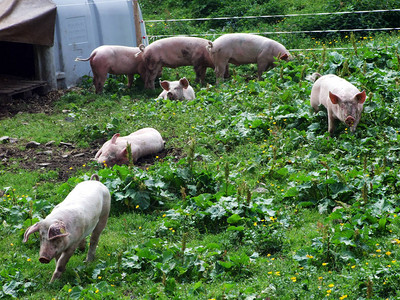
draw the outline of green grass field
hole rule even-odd
[[[57,170],[23,170],[17,160],[10,168],[0,167],[0,190],[4,191],[0,207],[0,297],[26,299],[256,299],[394,299],[399,298],[400,245],[399,236],[399,135],[400,121],[399,100],[400,43],[396,34],[355,42],[358,48],[338,52],[328,48],[321,52],[295,52],[292,62],[280,62],[257,82],[255,66],[231,67],[232,77],[217,87],[212,69],[207,74],[208,86],[195,85],[192,68],[166,69],[162,79],[188,78],[196,91],[196,99],[192,101],[155,100],[160,90],[144,91],[139,77],[131,90],[125,88],[126,78],[108,79],[104,95],[95,95],[89,79],[80,89],[70,90],[56,103],[52,114],[20,114],[0,120],[1,134],[25,140],[71,142],[83,151],[92,151],[98,138],[110,138],[116,131],[124,135],[144,127],[155,127],[166,140],[167,155],[146,166],[116,166],[110,170],[88,160],[87,167],[72,170],[68,182],[59,182]],[[62,278],[52,284],[48,283],[54,270],[54,263],[40,264],[38,260],[39,238],[34,236],[24,245],[21,237],[28,226],[48,214],[56,203],[60,202],[77,183],[87,178],[96,172],[112,194],[112,209],[108,224],[101,236],[95,262],[84,264],[85,253],[77,252],[71,259]],[[307,78],[315,71],[340,75],[368,93],[361,121],[354,135],[339,123],[332,139],[327,132],[326,112],[312,113],[309,100],[312,83]],[[65,121],[67,109],[73,121]]]

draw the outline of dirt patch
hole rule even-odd
[[[50,142],[44,145],[20,140],[9,139],[6,144],[0,144],[0,163],[5,170],[11,171],[20,169],[29,170],[54,170],[58,172],[58,179],[61,181],[66,181],[74,174],[77,169],[84,170],[85,168],[89,169],[94,161],[94,157],[100,146],[90,149],[76,149],[73,144],[65,143],[57,144]],[[179,158],[180,154],[170,149],[164,149],[162,152],[140,158],[135,165],[141,168],[146,168],[153,164],[157,160],[162,159],[166,156],[175,156]]]
[[[40,144],[24,140],[13,139],[12,137],[4,138],[0,134],[0,165],[2,169],[12,172],[20,169],[31,170],[54,170],[58,172],[58,180],[65,181],[75,174],[76,169],[89,169],[97,151],[105,141],[99,141],[95,143],[88,149],[84,149],[76,148],[73,144],[65,143],[55,144],[53,141],[45,144]],[[41,113],[50,114],[54,112],[54,107],[53,103],[61,97],[67,91],[58,90],[41,97],[37,95],[27,99],[13,99],[12,101],[5,103],[0,102],[0,120],[4,118],[11,117],[21,112],[26,113]],[[162,152],[141,158],[134,164],[143,169],[148,167],[153,164],[157,160],[162,159],[166,156],[173,156],[177,161],[182,156],[181,151],[174,149],[164,149]]]

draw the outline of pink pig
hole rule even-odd
[[[177,81],[161,81],[160,84],[163,89],[162,93],[157,97],[160,98],[174,100],[191,100],[195,99],[195,94],[193,89],[190,85],[188,80],[184,77]]]
[[[335,75],[326,75],[322,76],[318,73],[314,73],[313,78],[321,77],[320,78],[316,80],[312,88],[310,102],[315,111],[318,112],[321,104],[327,109],[328,119],[328,130],[331,135],[333,134],[335,127],[334,120],[338,119],[350,127],[350,131],[354,132],[360,120],[364,102],[366,99],[366,92],[364,91],[360,92],[354,85],[343,79]]]
[[[111,140],[104,143],[100,150],[96,153],[95,158],[98,163],[105,164],[110,167],[116,164],[120,165],[129,163],[127,148],[127,144],[130,144],[133,162],[136,162],[140,157],[159,152],[163,150],[165,142],[163,140],[160,133],[156,129],[150,128],[143,128],[127,136],[121,137],[119,133],[114,134]]]
[[[274,67],[275,58],[279,58],[285,60],[289,60],[289,53],[283,45],[273,40],[257,35],[242,33],[223,34],[213,42],[209,42],[207,49],[215,66],[215,72],[218,84],[220,78],[225,74],[228,63],[232,63],[236,65],[248,64],[253,63],[257,63],[258,67],[258,78],[260,79],[263,72],[270,68]]]
[[[27,242],[28,238],[32,233],[39,232],[40,236],[40,241],[39,262],[48,264],[54,257],[56,261],[56,268],[53,274],[50,283],[60,277],[65,270],[68,262],[70,258],[78,247],[84,251],[86,244],[86,236],[91,234],[90,245],[87,255],[86,260],[88,262],[94,259],[95,254],[100,235],[106,225],[110,209],[110,194],[106,186],[95,180],[80,182],[68,195],[63,202],[59,203],[46,218],[28,228],[25,232],[23,242]],[[92,175],[91,179],[98,179],[98,175]]]
[[[141,45],[141,48],[137,47],[132,47],[108,45],[103,45],[93,50],[89,58],[84,59],[76,58],[75,61],[90,61],[91,68],[93,73],[93,82],[95,87],[96,93],[101,93],[108,73],[118,75],[126,74],[128,77],[128,87],[131,87],[133,80],[133,74],[139,74],[143,79],[145,75],[145,67],[141,56],[136,56],[137,53],[144,49],[144,45]]]
[[[207,67],[214,68],[214,65],[205,47],[209,42],[205,39],[194,37],[170,37],[155,41],[144,49],[140,50],[144,53],[138,53],[138,57],[142,55],[143,59],[146,64],[147,72],[145,79],[145,87],[154,90],[155,86],[154,82],[156,77],[161,71],[163,67],[176,68],[182,66],[193,66],[196,74],[196,81],[204,82]]]

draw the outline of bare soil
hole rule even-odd
[[[54,143],[50,142],[46,144],[34,144],[30,141],[22,140],[16,140],[11,137],[0,142],[0,168],[7,170],[11,172],[21,169],[30,170],[36,170],[41,169],[54,170],[58,172],[60,181],[65,181],[74,174],[77,169],[81,169],[90,168],[89,163],[92,162],[97,151],[105,141],[101,141],[92,145],[92,148],[86,149],[80,149],[69,143],[62,143],[58,145]],[[51,92],[45,96],[40,97],[36,95],[27,99],[15,99],[8,103],[0,102],[0,120],[8,117],[12,117],[21,112],[26,113],[37,113],[52,114],[54,110],[53,103],[66,92],[60,90]],[[173,155],[177,157],[181,155],[180,151],[169,149],[165,149],[156,155],[147,156],[139,159],[136,164],[138,167],[145,168],[154,163],[155,159],[161,159],[168,155]],[[0,132],[0,138],[4,135]]]

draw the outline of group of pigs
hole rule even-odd
[[[224,77],[228,77],[228,63],[239,65],[253,63],[257,63],[259,80],[264,71],[274,66],[275,59],[289,60],[290,55],[284,46],[277,42],[257,35],[236,33],[223,35],[213,42],[204,39],[192,37],[174,37],[158,40],[146,47],[101,46],[93,51],[89,58],[76,60],[90,60],[96,92],[101,92],[108,73],[128,75],[130,87],[134,74],[139,74],[144,80],[146,88],[155,89],[154,81],[161,73],[163,67],[193,66],[196,74],[196,80],[204,83],[206,67],[214,68],[218,83]],[[86,245],[86,237],[91,234],[90,243],[86,261],[93,261],[100,234],[106,225],[110,209],[110,192],[100,181],[97,175],[93,175],[91,180],[79,183],[71,192],[64,201],[57,205],[47,217],[26,230],[23,241],[26,242],[32,233],[39,232],[40,238],[39,262],[48,263],[55,257],[56,268],[51,279],[53,281],[61,276],[69,259],[77,248],[84,249]],[[350,131],[354,132],[359,121],[366,97],[365,91],[360,92],[354,85],[335,75],[321,75],[315,72],[312,77],[315,82],[312,88],[310,103],[316,112],[321,104],[326,107],[328,116],[328,131],[332,134],[334,130],[334,122],[337,118],[350,127]],[[143,128],[127,136],[122,137],[117,133],[101,147],[94,158],[100,163],[109,166],[128,163],[130,156],[135,163],[139,157],[160,152],[164,147],[164,140],[159,132],[152,128]],[[163,89],[159,97],[179,100],[196,98],[194,92],[187,79],[172,82],[166,81],[159,82]]]

